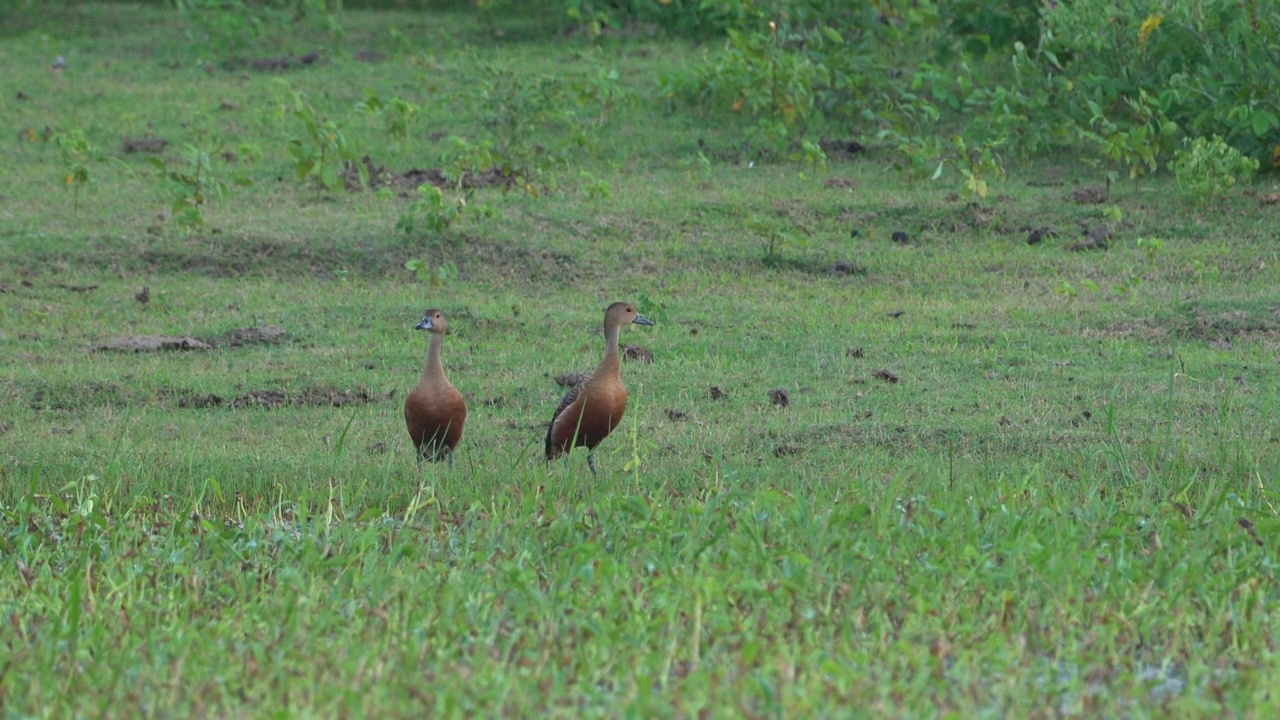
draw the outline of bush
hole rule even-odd
[[[342,34],[338,18],[341,8],[341,0],[172,0],[175,6],[186,22],[188,37],[198,46],[207,46],[212,54],[224,60],[230,60],[248,52],[288,46],[288,40],[294,37],[300,24],[310,22],[333,34]]]
[[[1056,54],[1081,101],[1072,105],[1090,108],[1091,118],[1076,116],[1080,125],[1097,124],[1094,118],[1104,118],[1122,132],[1153,126],[1161,115],[1192,136],[1218,135],[1245,154],[1259,159],[1269,157],[1280,136],[1280,97],[1274,90],[1280,83],[1280,69],[1272,50],[1280,41],[1280,10],[1274,3],[1240,2],[1236,0],[1207,0],[1195,3],[1164,3],[1153,13],[1151,3],[1138,0],[1078,0],[1054,4],[1044,12],[1046,46]]]
[[[1187,141],[1184,148],[1178,150],[1170,167],[1176,177],[1179,190],[1185,194],[1203,199],[1207,202],[1224,197],[1237,182],[1247,182],[1260,165],[1258,160],[1246,157],[1216,134],[1210,138],[1201,137]]]

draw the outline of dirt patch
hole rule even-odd
[[[275,325],[264,325],[236,329],[208,339],[209,344],[217,346],[236,347],[254,344],[272,344],[280,342],[288,333],[282,328]]]
[[[231,401],[231,406],[236,408],[253,407],[260,407],[269,410],[284,406],[288,400],[284,392],[271,390],[254,390],[239,396]]]
[[[272,325],[236,329],[211,338],[201,339],[189,336],[150,335],[142,336],[128,336],[112,340],[95,348],[96,351],[143,352],[152,352],[164,350],[209,350],[219,346],[236,347],[252,344],[276,343],[288,334],[282,327]]]
[[[1026,241],[1030,245],[1035,245],[1039,244],[1045,240],[1058,236],[1052,227],[1038,227],[1029,230]]]
[[[1080,188],[1072,191],[1068,197],[1070,201],[1076,204],[1101,204],[1107,201],[1109,193],[1105,186],[1088,186],[1090,187]]]
[[[50,287],[78,293],[85,293],[93,291],[99,288],[99,285],[95,284],[91,285],[76,285],[58,282],[51,284]]]
[[[259,407],[270,410],[286,407],[341,407],[359,405],[375,402],[381,399],[372,391],[367,389],[343,390],[327,386],[320,386],[307,389],[299,393],[289,394],[282,391],[262,389],[249,391],[230,399],[214,393],[206,394],[182,393],[178,399],[177,407],[192,409],[206,409],[227,406],[234,408]],[[178,393],[162,391],[161,395],[173,395]]]
[[[370,50],[362,50],[355,53],[354,58],[360,62],[377,63],[383,62],[388,58],[385,54],[381,52]]]
[[[856,261],[844,260],[838,260],[830,267],[829,273],[836,275],[867,275],[866,268]]]
[[[773,451],[774,456],[779,458],[801,454],[802,450],[799,446],[786,444],[776,445]]]
[[[109,341],[96,347],[97,351],[131,352],[136,353],[166,350],[210,350],[211,346],[196,338],[185,336],[148,335],[144,336],[128,336]]]
[[[224,402],[224,398],[216,394],[208,394],[206,395],[194,395],[181,397],[178,402],[178,408],[193,408],[200,409],[221,406]]]
[[[876,378],[892,384],[900,383],[900,378],[893,372],[883,369],[877,369],[872,371],[872,376]]]
[[[308,390],[292,398],[292,403],[296,406],[340,407],[361,405],[375,402],[379,399],[376,394],[366,389],[347,391],[329,387],[316,387]]]
[[[122,142],[122,147],[124,152],[130,154],[142,152],[156,154],[164,152],[170,142],[166,139],[160,138],[124,138]]]
[[[979,204],[973,204],[968,207],[971,217],[970,223],[973,228],[984,229],[989,227],[997,216],[997,211],[993,208]]]
[[[1106,250],[1108,247],[1108,242],[1113,236],[1113,231],[1109,225],[1104,223],[1093,228],[1086,233],[1084,239],[1067,247],[1069,251],[1077,252],[1095,250]]]
[[[643,363],[652,363],[654,358],[653,353],[650,349],[634,345],[624,344],[621,347],[623,358],[630,361],[635,361]]]
[[[783,388],[776,388],[768,391],[768,396],[772,404],[779,407],[789,407],[789,394],[787,390]]]
[[[710,398],[713,400],[719,400],[723,399],[727,397],[727,393],[717,386],[712,386],[709,391]]]
[[[866,150],[865,146],[858,142],[853,140],[819,140],[819,146],[827,156],[829,160],[835,161],[844,160],[850,160],[861,154]]]
[[[287,55],[239,60],[238,64],[248,69],[263,72],[278,72],[296,68],[314,65],[322,61],[320,53],[312,52],[298,56],[291,56]]]
[[[229,405],[234,408],[260,407],[269,410],[285,407],[328,407],[337,408],[367,404],[381,399],[374,393],[366,388],[348,391],[324,386],[311,388],[291,396],[279,390],[252,390],[237,397],[230,401]],[[190,407],[202,407],[193,403]],[[211,403],[206,403],[203,407],[210,407]],[[218,402],[211,405],[222,404]]]
[[[674,422],[680,422],[686,420],[688,416],[686,412],[674,409],[670,409],[666,410],[667,417]]]
[[[502,172],[496,165],[480,173],[465,172],[459,180],[452,179],[440,168],[419,169],[415,168],[399,173],[390,170],[385,166],[377,163],[366,155],[357,163],[349,161],[345,162],[341,172],[342,181],[349,192],[361,189],[360,171],[363,166],[370,190],[388,187],[398,190],[401,196],[406,197],[423,185],[430,185],[440,188],[461,187],[467,189],[477,189],[494,187],[509,188],[514,184],[515,178]]]

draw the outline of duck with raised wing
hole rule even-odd
[[[439,310],[428,309],[415,329],[429,332],[429,348],[425,367],[419,382],[409,393],[404,408],[406,427],[415,447],[419,467],[424,459],[435,461],[447,458],[452,462],[452,453],[460,441],[467,413],[465,401],[461,394],[446,378],[441,361],[441,348],[446,329],[446,319]]]
[[[620,375],[620,358],[619,337],[622,327],[633,323],[652,327],[653,322],[639,314],[633,305],[617,301],[606,309],[604,321],[605,351],[602,360],[592,375],[569,391],[556,409],[549,425],[545,441],[546,459],[550,461],[580,445],[588,448],[588,464],[593,476],[597,473],[593,450],[620,424],[629,397]]]

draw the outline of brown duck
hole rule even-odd
[[[441,348],[446,329],[446,321],[440,310],[428,309],[415,329],[428,331],[430,338],[426,365],[418,384],[411,390],[406,400],[404,411],[407,430],[414,444],[419,465],[425,459],[436,461],[447,458],[452,462],[452,453],[460,441],[467,413],[465,402],[461,394],[446,378],[441,361]]]
[[[640,315],[632,305],[617,301],[606,309],[604,321],[605,349],[603,358],[593,374],[568,392],[555,411],[548,428],[545,443],[546,459],[550,461],[578,446],[586,446],[588,450],[588,465],[593,475],[597,473],[593,451],[620,423],[626,408],[628,395],[620,374],[619,335],[622,327],[632,323],[650,326],[654,323]]]

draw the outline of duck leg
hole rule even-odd
[[[598,475],[598,472],[594,457],[594,451],[590,451],[587,459],[589,468],[593,476],[593,477]]]

